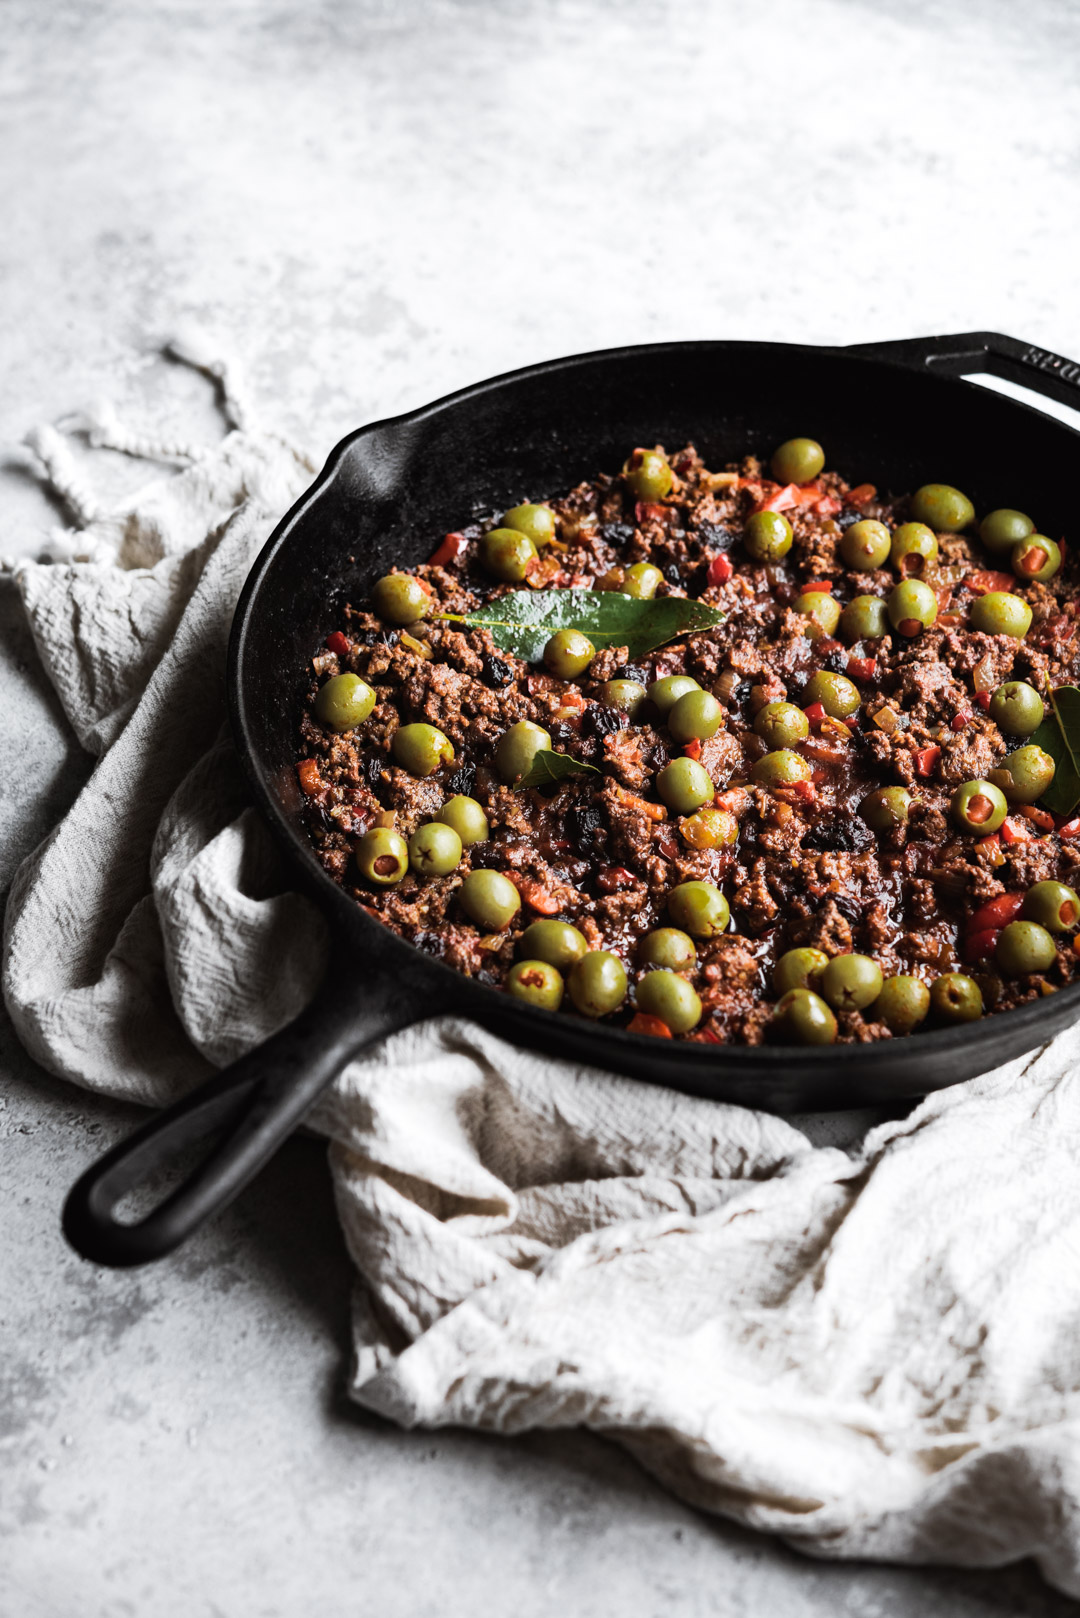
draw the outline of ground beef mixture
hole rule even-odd
[[[926,982],[960,972],[976,982],[986,1012],[1005,1010],[1060,988],[1080,971],[1071,930],[1054,932],[1055,956],[1037,972],[1009,973],[994,955],[997,938],[1031,884],[1052,879],[1074,887],[1080,874],[1080,823],[1017,803],[991,836],[958,824],[951,803],[959,785],[992,773],[1019,741],[1002,733],[988,711],[992,692],[1009,679],[1045,688],[1074,682],[1078,661],[1075,565],[1069,556],[1048,583],[1024,582],[981,545],[976,530],[938,533],[938,556],[910,568],[934,593],[938,612],[933,626],[856,642],[825,630],[805,611],[808,584],[843,606],[859,595],[888,599],[900,576],[894,562],[857,572],[843,561],[841,535],[855,520],[876,519],[892,530],[909,518],[910,502],[824,471],[807,484],[782,486],[755,458],[712,472],[689,446],[666,458],[674,474],[666,497],[642,501],[625,474],[603,475],[547,502],[556,530],[522,583],[499,583],[480,565],[480,540],[500,516],[432,542],[433,560],[413,571],[427,591],[431,609],[404,630],[387,626],[363,600],[348,608],[312,661],[309,701],[299,729],[298,769],[310,836],[322,865],[369,914],[429,954],[492,987],[505,989],[524,929],[539,918],[561,918],[577,927],[591,950],[613,951],[627,967],[629,993],[608,1021],[666,1035],[668,1028],[634,1013],[642,937],[671,923],[666,906],[673,887],[696,879],[718,886],[730,902],[730,928],[696,940],[696,963],[684,973],[700,998],[701,1019],[676,1037],[752,1044],[778,1037],[774,967],[785,951],[808,946],[831,958],[856,952],[873,958],[884,976],[908,975]],[[695,597],[727,614],[721,626],[670,643],[629,665],[625,648],[605,648],[578,678],[566,682],[498,647],[487,630],[440,620],[438,613],[463,614],[509,589],[620,588],[628,569],[643,562],[660,570],[656,594]],[[683,751],[650,703],[633,720],[605,703],[602,683],[615,677],[649,683],[685,672],[722,704],[717,733],[684,749],[704,767],[739,831],[727,846],[695,847],[689,821],[660,802],[656,775]],[[408,838],[455,793],[475,798],[486,813],[491,835],[467,848],[452,874],[427,878],[411,870],[394,886],[378,890],[363,881],[353,855],[369,828],[389,825]],[[524,719],[545,727],[554,748],[597,769],[547,789],[515,789],[496,772],[493,749],[506,728]],[[768,746],[753,726],[760,709],[780,699],[808,709],[810,732],[794,749],[810,764],[809,779],[770,787],[754,777]],[[486,933],[466,916],[458,896],[466,876],[480,868],[504,872],[520,893],[520,910],[504,930]],[[376,693],[372,714],[352,731],[327,729],[313,713],[319,686],[343,671],[360,676]],[[452,744],[453,759],[421,779],[395,763],[390,746],[399,726],[420,721],[436,726]],[[1031,626],[1021,639],[972,628],[971,606],[989,591],[1012,591],[1031,607]],[[782,561],[757,562],[744,544],[747,521],[762,508],[784,511],[794,538]],[[817,671],[841,672],[859,689],[858,711],[840,721],[800,697]],[[904,822],[876,831],[859,810],[876,788],[907,787],[911,806]],[[894,1037],[871,1003],[858,1009],[833,1002],[841,1042]],[[579,1015],[567,994],[561,1014]]]

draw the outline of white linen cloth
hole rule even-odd
[[[327,1136],[340,1216],[357,1271],[353,1397],[402,1424],[461,1424],[506,1432],[583,1423],[618,1440],[685,1500],[780,1535],[814,1555],[988,1566],[1031,1554],[1051,1582],[1080,1597],[1080,1095],[1077,1032],[979,1079],[932,1097],[904,1121],[875,1129],[855,1153],[815,1146],[781,1118],[702,1101],[521,1051],[467,1022],[444,1018],[396,1035],[351,1064],[308,1120]],[[151,443],[102,412],[84,422],[92,441],[186,464],[113,512],[98,511],[59,435],[40,429],[31,442],[82,521],[53,547],[65,559],[20,565],[15,575],[45,666],[78,737],[101,761],[68,815],[18,872],[6,915],[3,979],[6,1003],[22,1041],[45,1069],[107,1094],[163,1105],[276,1030],[308,1001],[324,965],[323,923],[304,899],[288,892],[270,835],[247,799],[224,727],[223,654],[236,593],[275,520],[311,478],[312,463],[273,435],[235,429],[214,451]]]

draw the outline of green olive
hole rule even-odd
[[[774,478],[782,484],[803,484],[813,481],[823,469],[825,462],[824,451],[818,442],[810,438],[798,437],[786,441],[779,446],[771,458],[771,470]]]
[[[624,465],[624,474],[627,484],[638,500],[645,502],[662,501],[670,492],[673,482],[672,470],[665,456],[658,452],[640,448],[635,450]]]
[[[937,561],[939,551],[938,542],[934,531],[923,523],[909,522],[899,526],[892,535],[890,553],[892,563],[903,576],[923,574],[927,562]]]
[[[723,715],[723,709],[715,697],[703,690],[685,693],[670,709],[667,716],[668,729],[672,737],[681,744],[697,739],[703,741],[712,737],[719,728]]]
[[[777,994],[781,996],[794,989],[809,989],[817,992],[820,988],[822,977],[829,960],[828,956],[820,950],[812,947],[799,947],[787,951],[778,959],[773,972],[773,985]]]
[[[886,979],[871,1011],[872,1020],[884,1022],[893,1034],[901,1035],[909,1034],[925,1020],[930,1006],[930,992],[926,984],[914,976],[898,975]]]
[[[976,779],[962,784],[954,791],[950,806],[953,819],[964,829],[985,837],[997,831],[1005,820],[1008,810],[1006,798],[998,786],[988,780]]]
[[[394,734],[391,744],[391,751],[396,761],[411,774],[420,778],[432,775],[442,764],[452,762],[455,756],[452,744],[442,731],[429,724],[421,722],[402,726]]]
[[[696,964],[697,954],[693,939],[684,931],[669,926],[650,931],[640,942],[637,951],[638,958],[642,965],[658,967],[677,972],[692,970]]]
[[[976,982],[965,974],[947,973],[935,979],[930,988],[931,1007],[940,1020],[950,1023],[963,1023],[976,1020],[983,1015],[983,1001],[981,992]]]
[[[581,631],[571,628],[557,631],[546,643],[543,654],[543,660],[548,670],[556,677],[565,680],[570,680],[584,672],[596,655],[595,645]]]
[[[849,644],[862,639],[879,639],[888,634],[890,626],[886,602],[881,598],[869,595],[856,596],[843,610],[839,622],[840,633]]]
[[[1055,761],[1050,754],[1036,745],[1030,743],[1017,749],[1005,759],[1003,766],[990,772],[990,778],[1004,793],[1009,803],[1034,804],[1050,786],[1056,773]]]
[[[805,706],[819,702],[829,717],[842,719],[854,714],[860,705],[861,697],[857,687],[846,676],[825,670],[814,673],[806,684],[801,695]]]
[[[907,823],[911,802],[911,795],[904,787],[894,786],[875,790],[863,799],[859,807],[859,813],[868,826],[876,832],[885,833]]]
[[[763,739],[770,750],[792,748],[809,736],[809,721],[802,709],[791,703],[783,701],[774,701],[767,704],[759,710],[754,719],[753,727],[756,734]]]
[[[794,603],[794,610],[808,618],[810,622],[805,632],[811,640],[833,635],[839,622],[841,614],[840,605],[831,594],[825,591],[809,591],[800,595]]]
[[[658,588],[663,582],[663,573],[654,565],[642,562],[633,565],[626,570],[621,587],[621,593],[635,599],[652,599],[656,594]]]
[[[551,749],[551,738],[549,732],[540,726],[526,720],[517,722],[505,731],[496,744],[494,752],[494,761],[497,771],[504,782],[511,784],[527,774],[538,751]]]
[[[686,978],[671,970],[659,969],[648,972],[637,984],[635,994],[637,1007],[645,1014],[657,1017],[664,1022],[673,1034],[689,1033],[698,1023],[702,1015],[702,1006],[698,994]]]
[[[849,567],[857,571],[872,571],[884,565],[890,554],[891,537],[888,529],[882,522],[872,519],[863,519],[850,525],[842,534],[839,547],[842,558]]]
[[[774,1021],[784,1037],[796,1043],[817,1045],[833,1043],[837,1036],[837,1024],[833,1010],[815,993],[807,989],[797,988],[786,992],[777,1004],[774,1013]]]
[[[726,931],[730,918],[728,901],[722,892],[711,883],[694,880],[677,885],[668,895],[667,906],[670,917],[675,925],[696,938],[715,936]]]
[[[891,624],[899,633],[908,638],[915,636],[924,628],[929,627],[936,621],[938,610],[937,598],[927,584],[918,579],[906,579],[895,587],[888,598],[887,609]]]
[[[577,1010],[589,1018],[598,1018],[618,1010],[625,999],[628,987],[626,970],[620,958],[610,951],[593,950],[588,952],[573,966],[569,981],[570,996]]]
[[[1045,711],[1042,699],[1032,686],[1022,681],[1009,681],[997,688],[990,701],[989,714],[1004,734],[1012,736],[1023,737],[1033,734],[1043,721]]]
[[[1003,928],[995,948],[995,959],[1000,969],[1009,976],[1017,976],[1046,971],[1056,960],[1057,947],[1051,933],[1044,927],[1031,920],[1012,921]]]
[[[506,983],[507,992],[513,997],[544,1010],[557,1011],[562,1001],[564,989],[563,979],[559,971],[551,964],[541,960],[521,960],[513,966],[507,976]]]
[[[698,681],[686,674],[666,676],[655,681],[648,687],[647,696],[662,716],[666,716],[680,698],[690,692],[701,689]]]
[[[392,573],[379,579],[373,587],[371,594],[373,610],[384,622],[396,626],[407,626],[424,617],[430,609],[431,597],[416,578],[404,573]]]
[[[822,993],[827,1002],[837,1010],[861,1010],[876,1000],[882,989],[883,977],[879,966],[870,956],[851,953],[833,957],[825,968],[822,978]]]
[[[979,524],[979,534],[983,544],[991,553],[1004,554],[1011,551],[1015,545],[1034,531],[1034,522],[1023,513],[1011,508],[999,508],[986,515]]]
[[[409,868],[409,848],[403,836],[390,828],[376,827],[365,832],[356,847],[355,854],[356,864],[363,878],[374,886],[389,887],[401,881]]]
[[[748,519],[744,534],[744,543],[749,554],[759,562],[775,562],[783,558],[791,548],[793,537],[791,525],[783,514],[770,511],[757,511]]]
[[[688,845],[696,849],[730,847],[736,842],[739,830],[738,821],[730,811],[716,808],[702,808],[683,820],[680,830],[681,836]]]
[[[454,830],[465,847],[488,839],[489,833],[489,822],[481,805],[473,798],[463,795],[455,795],[445,802],[435,815],[436,820]]]
[[[655,783],[657,792],[664,804],[675,813],[687,816],[703,805],[714,801],[716,789],[707,772],[701,764],[691,758],[683,756],[675,759],[658,773]]]
[[[437,821],[432,821],[418,828],[411,836],[408,843],[410,866],[417,874],[425,877],[446,876],[456,869],[462,857],[462,841],[458,834],[450,825]]]
[[[647,692],[645,687],[637,681],[618,678],[603,682],[600,688],[600,699],[603,706],[618,709],[626,713],[633,722],[637,720],[647,699]]]
[[[520,532],[530,539],[537,550],[547,545],[555,538],[556,526],[554,514],[547,504],[523,503],[504,513],[501,528]]]
[[[482,566],[494,577],[503,582],[513,583],[524,581],[530,568],[537,558],[537,551],[531,539],[525,534],[510,528],[496,528],[482,536],[479,546],[479,555]]]
[[[755,782],[770,788],[793,785],[810,779],[813,770],[807,760],[790,749],[780,749],[769,753],[757,761],[753,767],[752,776]]]
[[[1020,640],[1026,635],[1032,620],[1032,609],[1022,598],[1010,592],[993,591],[982,596],[972,604],[969,621],[972,628],[993,635],[1003,635]]]
[[[518,944],[522,957],[543,961],[566,973],[588,951],[588,944],[583,934],[570,923],[558,920],[544,919],[532,923],[525,930]]]
[[[936,533],[946,532],[959,533],[974,520],[974,508],[970,500],[955,487],[943,484],[932,483],[921,486],[911,500],[911,512],[914,520],[926,524]]]
[[[490,869],[481,869],[470,872],[465,878],[459,891],[462,907],[473,922],[486,932],[500,932],[508,926],[520,909],[520,896],[517,888],[503,873]]]
[[[318,691],[314,706],[315,715],[322,724],[338,732],[344,732],[353,729],[369,717],[375,705],[377,693],[364,681],[353,673],[342,673],[327,680]]]
[[[1057,574],[1061,566],[1061,552],[1056,542],[1046,536],[1034,533],[1016,544],[1011,554],[1011,565],[1013,571],[1022,582],[1047,582]]]
[[[1045,880],[1032,885],[1026,892],[1021,911],[1021,918],[1038,923],[1051,932],[1063,932],[1075,927],[1080,919],[1080,898],[1071,887],[1057,881]]]

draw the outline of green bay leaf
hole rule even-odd
[[[1056,767],[1053,782],[1038,802],[1044,809],[1060,815],[1070,815],[1080,801],[1080,689],[1075,686],[1062,686],[1050,692],[1050,711],[1036,731],[1027,740],[1028,744],[1039,746],[1054,759]]]
[[[700,602],[673,596],[649,600],[635,599],[617,592],[577,589],[508,592],[468,614],[446,614],[442,617],[474,627],[488,627],[495,645],[529,662],[540,662],[546,643],[557,630],[571,628],[584,632],[598,650],[625,645],[631,661],[677,638],[711,629],[723,622],[725,614]]]
[[[557,784],[566,779],[587,774],[602,774],[596,767],[565,754],[546,749],[540,749],[535,754],[530,768],[526,774],[515,783],[515,790],[531,787],[543,787]]]

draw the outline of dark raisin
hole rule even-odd
[[[400,638],[401,631],[398,629],[384,629],[379,632],[376,643],[387,647],[391,647],[397,644]]]
[[[482,673],[481,677],[484,684],[491,688],[498,689],[508,684],[513,678],[513,667],[490,653],[483,657]]]
[[[412,935],[411,942],[425,953],[437,957],[441,957],[445,949],[445,939],[441,933],[424,930],[419,930]]]
[[[725,552],[731,548],[737,536],[733,531],[722,525],[710,523],[700,523],[695,530],[697,536],[704,545],[712,551]]]
[[[649,683],[648,670],[637,665],[627,664],[617,671],[614,678],[631,680],[644,685]]]
[[[566,814],[565,823],[566,835],[583,856],[587,857],[594,853],[606,839],[602,811],[593,804],[574,805]]]
[[[840,674],[845,673],[847,666],[847,654],[844,650],[840,649],[828,654],[820,665],[821,669]]]
[[[863,514],[858,510],[851,508],[846,508],[839,514],[834,519],[842,530],[845,530],[861,519]]]
[[[635,530],[632,524],[621,522],[611,522],[600,525],[600,535],[606,543],[615,547],[623,547],[633,539]]]
[[[471,845],[469,852],[469,858],[472,869],[479,869],[502,868],[505,862],[505,850],[490,840]]]
[[[628,715],[620,709],[610,708],[600,704],[591,704],[584,712],[582,720],[582,731],[584,735],[597,737],[613,733],[627,727],[629,723]]]
[[[466,762],[461,765],[448,780],[448,787],[451,795],[458,795],[471,796],[475,787],[476,773],[476,765]]]
[[[663,572],[666,579],[671,583],[678,585],[682,583],[682,572],[679,564],[673,562],[664,567]]]
[[[852,852],[862,850],[873,842],[873,835],[858,817],[837,816],[820,821],[803,838],[802,847],[807,850],[826,852]]]

